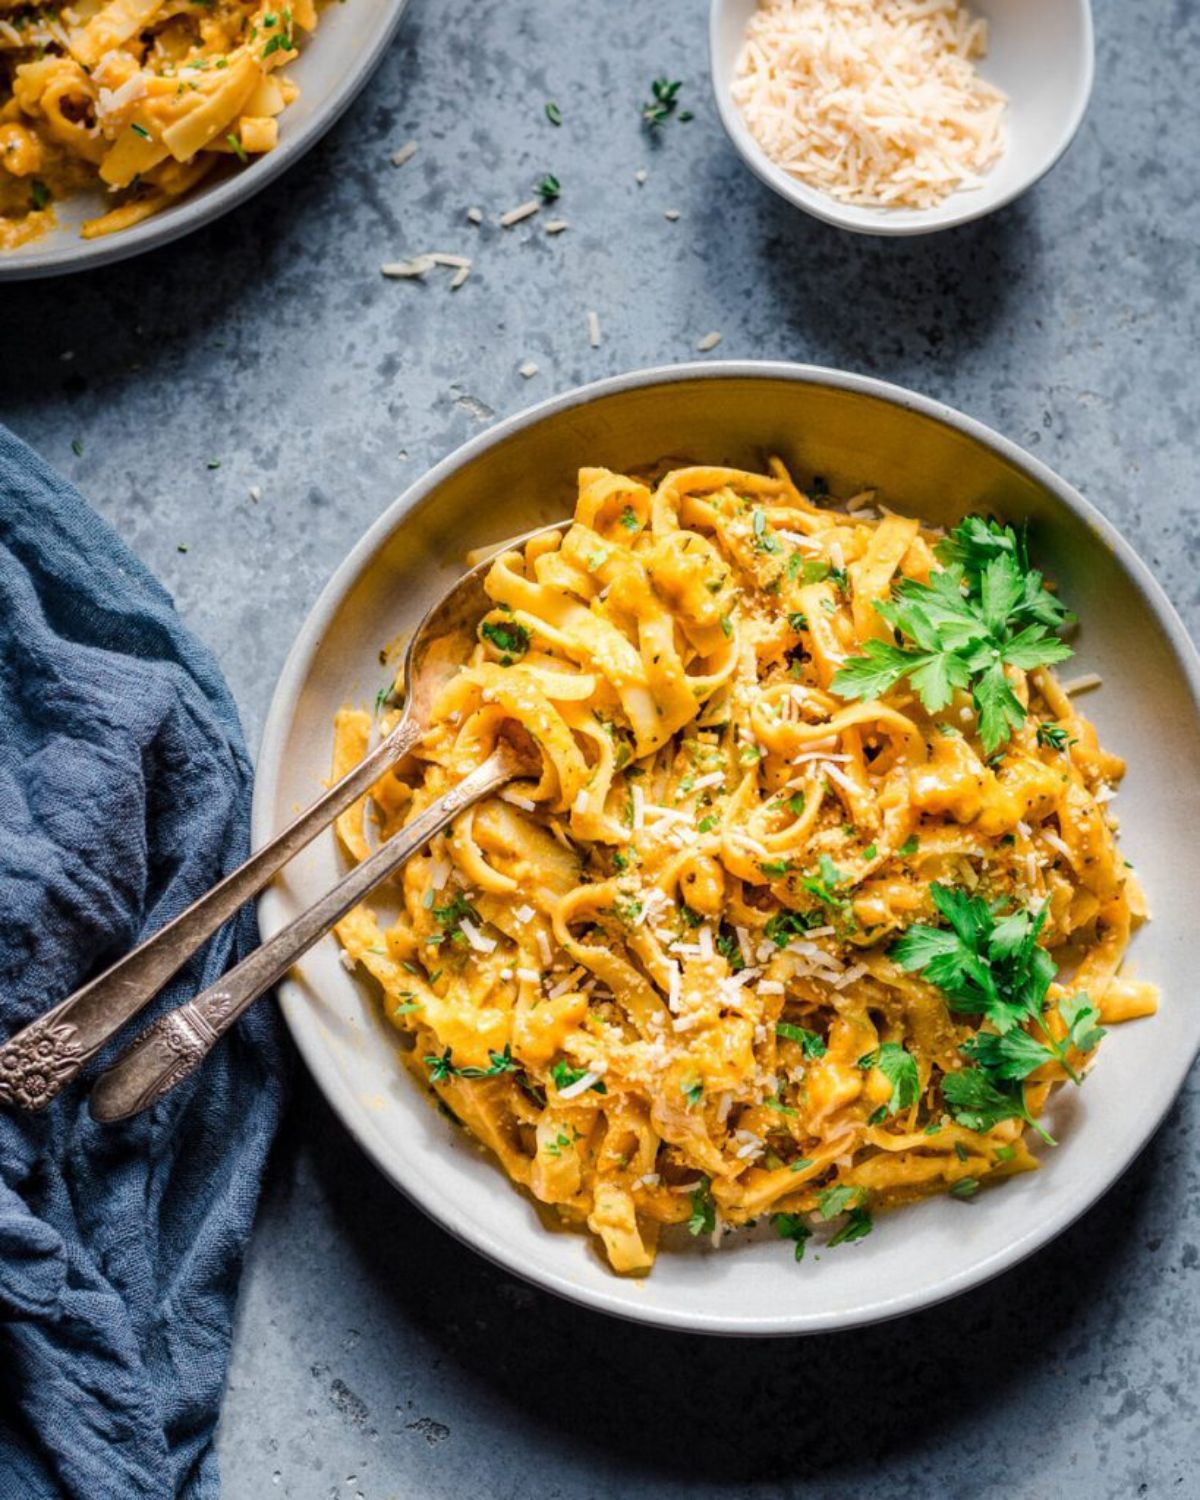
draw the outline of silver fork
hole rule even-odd
[[[403,664],[404,715],[383,741],[281,833],[196,902],[95,979],[44,1013],[0,1046],[0,1102],[31,1110],[43,1109],[118,1032],[149,1004],[161,987],[211,935],[338,816],[415,747],[426,730],[434,697],[472,649],[479,621],[491,606],[482,584],[491,558],[467,572],[424,617],[408,645]],[[326,897],[193,1001],[160,1019],[103,1078],[92,1100],[97,1119],[118,1119],[147,1106],[198,1065],[221,1033],[374,885],[386,878],[462,809],[521,772],[511,748],[504,746],[399,835],[342,880]],[[507,545],[517,549],[536,536],[563,528],[561,523],[516,537]]]

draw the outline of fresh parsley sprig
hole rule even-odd
[[[981,744],[988,755],[1001,748],[1025,721],[1026,709],[1011,688],[1005,667],[1028,670],[1062,661],[1073,652],[1054,632],[1073,617],[1046,587],[1041,573],[1029,567],[1024,538],[1009,528],[976,516],[967,518],[938,546],[937,555],[947,566],[932,573],[928,584],[906,578],[896,585],[891,599],[874,605],[903,643],[869,640],[860,653],[849,658],[833,679],[833,689],[846,698],[877,698],[907,678],[930,714],[945,708],[957,691],[970,691],[978,718]]]
[[[1103,1037],[1098,1010],[1085,992],[1058,1001],[1057,1010],[1067,1032],[1060,1040],[1045,1022],[1046,995],[1058,969],[1038,939],[1045,922],[1045,907],[1036,915],[1024,909],[1000,914],[984,900],[936,883],[930,888],[934,903],[950,925],[944,928],[914,924],[892,948],[892,956],[907,972],[920,971],[943,992],[952,1011],[980,1015],[994,1030],[980,1030],[959,1049],[973,1066],[945,1075],[941,1092],[959,1123],[972,1130],[987,1130],[1003,1120],[1021,1119],[1052,1145],[1052,1139],[1028,1112],[1023,1081],[1044,1064],[1056,1061],[1077,1085],[1083,1080],[1068,1059],[1071,1051],[1091,1052]],[[1040,1037],[1024,1028],[1035,1025]]]

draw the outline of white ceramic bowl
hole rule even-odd
[[[858,233],[903,237],[949,228],[986,215],[1017,197],[1049,171],[1071,142],[1085,113],[1093,82],[1094,58],[1093,28],[1089,0],[967,0],[971,10],[989,20],[989,53],[979,66],[980,75],[1009,94],[1007,150],[978,188],[956,192],[936,207],[923,210],[850,206],[801,182],[770,160],[749,131],[731,92],[746,27],[758,0],[712,0],[710,19],[711,76],[720,117],[730,139],[754,172],[783,198],[821,220]]]
[[[1143,874],[1155,920],[1134,939],[1135,968],[1164,989],[1159,1016],[1112,1030],[1083,1089],[1059,1090],[1050,1115],[1060,1147],[1043,1153],[1045,1168],[964,1204],[944,1198],[881,1216],[871,1237],[796,1265],[786,1242],[734,1237],[719,1251],[691,1241],[663,1254],[644,1282],[615,1277],[585,1235],[551,1230],[496,1166],[438,1113],[397,1059],[397,1041],[366,984],[344,970],[332,937],[317,946],[280,989],[283,1010],[302,1054],[337,1113],[390,1179],[445,1228],[518,1275],[597,1309],[674,1328],[729,1334],[790,1334],[858,1324],[916,1309],[974,1286],[1033,1252],[1082,1213],[1127,1166],[1163,1118],[1200,1043],[1200,1007],[1194,1003],[1194,925],[1200,898],[1200,860],[1188,831],[1200,825],[1200,661],[1164,595],[1126,543],[1077,493],[1031,456],[985,427],[932,401],[860,376],[789,365],[716,363],[647,371],[576,390],[499,424],[447,458],[389,508],[355,547],[319,598],[285,666],[266,725],[254,805],[254,837],[260,844],[316,794],[329,770],[333,715],[345,702],[369,705],[386,676],[376,653],[415,621],[462,570],[465,550],[568,515],[580,463],[629,468],[669,455],[752,465],[779,451],[802,479],[824,474],[836,493],[879,484],[888,503],[943,523],[983,506],[1032,523],[1034,552],[1082,620],[1074,671],[1098,670],[1105,682],[1086,704],[1108,746],[1131,757],[1119,802],[1125,852]],[[342,867],[331,833],[296,860],[260,904],[262,931],[270,935],[328,888]]]
[[[174,205],[127,231],[91,241],[79,238],[79,224],[109,207],[100,191],[80,193],[56,205],[56,228],[17,251],[0,251],[0,281],[26,279],[91,269],[159,247],[214,220],[260,191],[296,162],[346,110],[379,62],[409,0],[349,0],[321,8],[318,27],[286,74],[300,86],[300,96],[280,117],[280,141],[275,150],[253,160],[247,167],[220,171]]]

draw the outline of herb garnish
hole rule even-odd
[[[489,641],[502,653],[501,665],[510,666],[515,658],[525,654],[530,644],[530,634],[526,627],[517,622],[509,621],[498,622],[485,620],[480,628],[482,636]]]
[[[550,1068],[550,1074],[555,1086],[560,1092],[581,1080],[589,1070],[574,1067],[561,1059]],[[605,1095],[608,1090],[603,1079],[598,1079],[590,1085],[590,1090]]]
[[[1073,618],[1046,586],[1041,573],[1029,567],[1024,538],[1006,526],[975,516],[965,519],[935,550],[945,567],[932,573],[928,584],[905,578],[895,587],[891,601],[876,601],[875,609],[909,645],[872,639],[838,671],[832,688],[846,698],[876,698],[907,677],[930,714],[945,708],[956,691],[970,691],[978,717],[981,744],[988,755],[1002,747],[1026,718],[1026,709],[1014,693],[1005,672],[1006,666],[1027,670],[1063,661],[1073,650],[1053,632]]]
[[[682,86],[681,80],[672,81],[665,77],[658,77],[651,84],[651,101],[643,105],[641,111],[643,121],[652,128],[660,127],[677,108],[679,92]],[[690,118],[690,112],[683,112]]]
[[[930,889],[935,904],[950,927],[911,926],[892,949],[892,957],[907,971],[919,970],[943,991],[951,1011],[980,1015],[992,1028],[967,1040],[960,1049],[975,1066],[945,1076],[941,1092],[960,1125],[983,1132],[1005,1119],[1022,1119],[1050,1144],[1054,1141],[1029,1113],[1024,1096],[1024,1080],[1044,1063],[1057,1062],[1077,1085],[1082,1079],[1068,1061],[1069,1051],[1091,1052],[1103,1037],[1099,1013],[1085,992],[1058,1001],[1057,1010],[1068,1034],[1061,1042],[1048,1028],[1044,1014],[1047,991],[1058,969],[1038,940],[1046,918],[1046,907],[1035,915],[1026,909],[1000,914],[983,900],[935,883]],[[1028,1023],[1039,1028],[1041,1040],[1024,1029]]]
[[[430,1082],[444,1081],[452,1076],[467,1079],[479,1079],[491,1077],[516,1070],[517,1065],[511,1055],[510,1047],[506,1045],[502,1053],[489,1051],[490,1066],[486,1069],[473,1066],[459,1067],[452,1062],[452,1049],[447,1047],[441,1055],[431,1054],[425,1056],[424,1061],[429,1070]]]
[[[771,1216],[771,1222],[780,1237],[794,1242],[796,1262],[803,1260],[807,1242],[813,1234],[801,1215],[790,1213],[776,1213]]]
[[[689,1233],[694,1236],[714,1232],[716,1225],[716,1208],[711,1192],[711,1185],[709,1177],[704,1177],[690,1195],[691,1213],[687,1222]]]
[[[811,1059],[818,1059],[827,1053],[826,1041],[816,1032],[792,1023],[781,1021],[776,1024],[776,1034],[799,1044],[805,1057]]]

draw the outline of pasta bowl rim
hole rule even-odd
[[[815,366],[763,361],[716,361],[654,367],[600,380],[551,397],[504,419],[451,452],[386,508],[347,555],[317,599],[285,663],[264,725],[252,811],[252,840],[257,848],[276,830],[280,769],[313,661],[339,608],[384,546],[424,500],[456,472],[523,431],[589,403],[642,388],[761,379],[820,386],[882,400],[918,417],[930,418],[979,443],[1035,481],[1059,505],[1079,519],[1111,553],[1144,603],[1184,679],[1194,713],[1200,714],[1200,656],[1166,594],[1134,550],[1096,508],[1040,460],[984,424],[936,400],[874,378]],[[281,1008],[297,1046],[323,1094],[362,1149],[390,1181],[443,1228],[505,1270],[579,1304],[623,1318],[675,1330],[715,1335],[769,1337],[823,1332],[888,1320],[946,1301],[1012,1268],[1066,1230],[1116,1182],[1155,1134],[1181,1087],[1200,1044],[1200,1029],[1183,1052],[1162,1059],[1151,1116],[1119,1155],[1106,1158],[1102,1181],[1075,1186],[1067,1204],[1042,1220],[1016,1224],[1005,1246],[953,1274],[932,1274],[928,1284],[913,1293],[872,1292],[861,1305],[813,1314],[790,1311],[754,1318],[721,1312],[719,1282],[713,1303],[677,1312],[646,1305],[638,1285],[609,1273],[610,1283],[596,1287],[528,1263],[521,1248],[477,1223],[457,1202],[431,1194],[388,1150],[362,1102],[354,1100],[302,986],[291,976],[280,985]],[[291,914],[269,888],[258,904],[263,936],[270,936]],[[493,1163],[496,1193],[517,1193]]]
[[[732,97],[730,60],[721,39],[728,11],[742,0],[710,0],[708,45],[710,80],[719,118],[727,138],[751,171],[780,197],[816,219],[847,232],[869,236],[892,238],[917,236],[959,227],[992,214],[1019,198],[1052,170],[1072,143],[1087,112],[1093,90],[1095,73],[1095,35],[1091,0],[1072,0],[1079,14],[1082,69],[1071,108],[1049,146],[1031,157],[1033,164],[1003,191],[989,192],[987,176],[978,190],[957,192],[931,208],[894,210],[845,203],[797,179],[771,160],[752,135]]]

